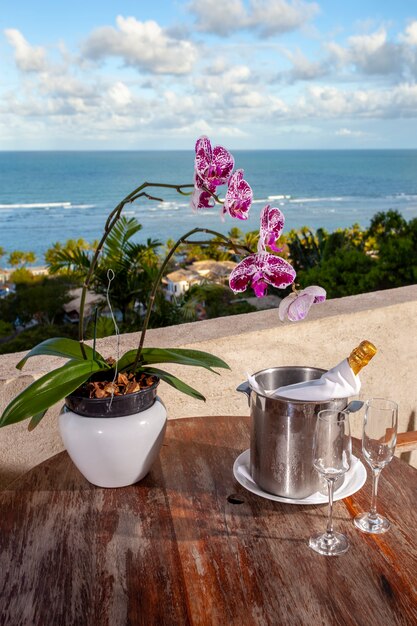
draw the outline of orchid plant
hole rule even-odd
[[[217,238],[203,242],[226,246],[240,256],[246,255],[230,273],[229,283],[233,293],[241,293],[251,286],[257,297],[265,296],[268,285],[281,289],[293,284],[293,292],[280,303],[279,315],[282,320],[286,316],[293,321],[304,318],[312,304],[325,300],[325,291],[319,287],[309,287],[297,293],[294,287],[296,272],[289,262],[278,254],[283,251],[277,245],[284,226],[284,216],[280,209],[267,205],[261,210],[258,250],[254,252],[244,246],[238,245],[220,233],[206,228],[194,228],[178,239],[162,262],[150,294],[137,348],[127,352],[117,360],[103,358],[96,349],[95,342],[92,348],[84,342],[84,313],[86,296],[100,253],[107,238],[120,218],[125,205],[144,197],[151,200],[164,201],[147,192],[147,188],[170,188],[180,194],[189,196],[194,212],[219,205],[222,219],[227,215],[234,219],[247,220],[253,197],[253,192],[241,168],[234,171],[235,161],[231,153],[221,145],[213,147],[208,137],[202,137],[196,141],[195,152],[194,183],[181,185],[145,182],[123,199],[108,216],[102,237],[94,253],[82,290],[79,321],[79,341],[63,338],[48,339],[34,347],[16,366],[20,370],[29,358],[40,355],[60,356],[68,359],[65,364],[39,378],[9,403],[0,419],[0,427],[31,418],[29,430],[33,429],[41,420],[49,407],[65,398],[99,373],[106,376],[109,394],[120,394],[120,377],[129,383],[122,393],[127,393],[140,387],[140,381],[152,377],[160,378],[178,390],[198,399],[205,400],[203,395],[175,376],[153,365],[163,363],[174,363],[205,368],[214,373],[216,368],[229,368],[225,362],[216,356],[197,350],[152,348],[143,346],[157,291],[169,262],[180,245],[197,243],[191,238],[197,233],[206,233]],[[224,200],[219,197],[218,188],[227,184]]]

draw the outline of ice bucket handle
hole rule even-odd
[[[248,381],[245,381],[239,385],[236,389],[237,392],[240,392],[246,394],[248,401],[248,405],[250,405],[250,393],[251,391],[250,386]]]

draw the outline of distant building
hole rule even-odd
[[[37,266],[35,267],[27,267],[28,270],[35,276],[45,276],[49,275],[48,267],[44,266]]]
[[[201,277],[214,282],[225,282],[227,281],[231,271],[236,267],[237,263],[229,261],[201,260],[203,261],[197,261],[188,266],[188,269],[197,273]]]
[[[183,269],[179,269],[166,275],[163,281],[166,299],[171,301],[185,294],[193,284],[200,284],[206,281],[220,283],[222,284],[227,282],[230,272],[236,266],[236,262],[228,261],[203,260],[194,262]]]
[[[66,321],[74,323],[78,323],[79,319],[79,313],[80,309],[82,288],[77,288],[69,291],[69,295],[72,299],[63,305]],[[106,297],[87,290],[84,312],[85,317],[89,317],[93,314],[94,310],[97,306],[102,307],[106,301]]]
[[[24,268],[31,272],[35,276],[46,276],[49,274],[47,266],[24,266]],[[0,269],[0,283],[5,283],[10,281],[10,277],[14,271],[21,268],[13,267],[15,268],[10,268]]]
[[[165,296],[167,300],[172,301],[176,298],[180,297],[188,291],[191,285],[201,283],[201,276],[196,272],[185,269],[179,269],[166,275],[163,280],[163,284],[165,288]]]

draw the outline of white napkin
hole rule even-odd
[[[251,388],[255,391],[264,395],[273,397],[277,396],[295,400],[318,401],[325,401],[337,398],[345,398],[357,395],[361,387],[359,376],[355,375],[349,365],[346,358],[341,363],[326,372],[318,379],[313,380],[280,387],[274,390],[270,390],[262,389],[253,376],[248,376],[248,381]]]

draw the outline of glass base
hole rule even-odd
[[[371,516],[370,513],[362,513],[354,518],[354,524],[357,528],[363,532],[374,534],[380,534],[384,533],[388,531],[391,525],[388,519],[378,514]]]
[[[323,533],[318,533],[309,538],[309,547],[320,554],[328,556],[336,556],[347,552],[349,545],[347,537],[341,533],[334,533],[330,535],[327,532]]]

